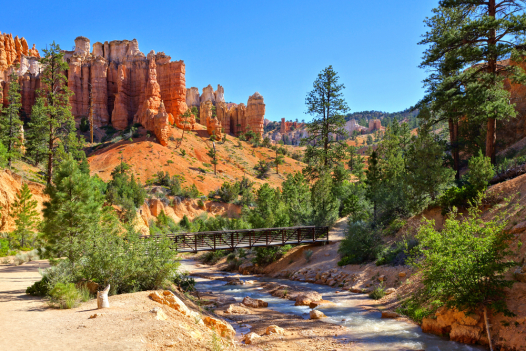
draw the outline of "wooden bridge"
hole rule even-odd
[[[329,241],[329,227],[302,226],[302,227],[265,228],[259,229],[235,230],[216,231],[192,233],[172,234],[166,235],[176,243],[177,252],[193,252],[204,251],[227,250],[242,248],[277,246],[292,244],[312,243]]]

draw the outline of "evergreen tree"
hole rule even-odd
[[[311,191],[311,197],[313,212],[313,224],[317,226],[327,226],[331,227],[337,221],[339,212],[340,202],[332,193],[333,183],[330,173],[326,172],[321,174],[317,181],[314,184]]]
[[[279,165],[283,164],[285,161],[284,162],[284,157],[280,151],[279,153],[279,149],[276,149],[276,153],[274,163],[276,167],[276,173],[279,174]]]
[[[20,87],[17,74],[13,71],[9,77],[8,101],[8,105],[5,107],[0,115],[0,140],[6,148],[7,152],[7,157],[8,167],[11,168],[13,160],[21,159],[22,155],[22,140],[23,136],[22,133],[23,123],[20,118],[21,100]]]
[[[339,77],[330,65],[320,73],[314,83],[314,88],[306,97],[307,112],[313,116],[313,121],[307,124],[307,128],[308,136],[302,140],[302,145],[307,145],[305,156],[305,160],[307,164],[304,170],[305,174],[311,179],[319,178],[320,174],[331,169],[340,162],[344,155],[345,144],[342,140],[346,137],[347,133],[344,128],[345,124],[345,114],[349,109],[343,97],[343,93],[344,85],[338,83]]]
[[[522,82],[526,79],[524,71],[518,65],[500,64],[498,62],[511,58],[512,63],[521,61],[523,34],[526,29],[526,16],[523,0],[442,0],[438,3],[442,9],[454,9],[458,26],[452,25],[448,27],[441,26],[442,22],[430,21],[431,28],[424,37],[423,44],[431,44],[424,54],[423,67],[432,67],[445,59],[456,62],[453,70],[446,70],[449,75],[458,69],[457,80],[461,83],[466,95],[464,99],[462,112],[470,119],[477,119],[486,124],[486,156],[495,162],[496,121],[516,116],[517,112],[510,102],[510,93],[504,87],[504,79],[509,79],[513,82]]]
[[[48,134],[49,130],[46,122],[47,118],[46,112],[45,99],[38,96],[32,108],[31,117],[30,121],[28,123],[28,128],[25,136],[26,140],[26,157],[28,157],[37,165],[46,160],[48,151],[47,146],[47,142],[49,138]]]
[[[7,150],[4,145],[0,142],[0,169],[5,167],[7,164]]]
[[[47,139],[46,143],[47,163],[47,181],[49,185],[53,178],[53,169],[58,160],[67,160],[67,154],[71,153],[76,159],[80,159],[83,152],[81,149],[82,145],[76,135],[75,122],[71,110],[69,99],[72,93],[67,86],[67,78],[63,73],[69,69],[68,63],[64,59],[64,55],[59,46],[53,42],[48,49],[43,49],[44,57],[40,60],[44,68],[41,74],[41,84],[42,88],[39,93],[39,96],[45,99],[45,117],[40,121],[35,121],[34,127],[39,130],[45,127],[47,130],[46,135]]]
[[[106,198],[109,203],[121,206],[123,210],[124,218],[123,218],[125,222],[131,222],[135,219],[136,213],[136,209],[142,205],[146,196],[146,193],[140,182],[137,182],[134,175],[129,171],[130,166],[124,162],[121,162],[112,172],[112,180],[107,185]]]
[[[312,211],[311,194],[308,181],[300,171],[292,174],[288,174],[286,179],[282,184],[282,196],[283,200],[287,205],[291,220],[291,225],[307,225],[311,224],[312,218]]]
[[[421,208],[425,205],[428,200],[435,201],[438,197],[452,182],[455,171],[449,168],[444,166],[445,154],[443,145],[437,140],[435,135],[430,130],[430,126],[425,124],[420,127],[418,132],[418,136],[414,137],[407,154],[407,161],[409,177],[409,182],[413,195],[415,203]]]
[[[39,221],[39,215],[36,209],[37,205],[37,201],[32,199],[32,194],[26,182],[22,186],[21,191],[17,194],[17,198],[12,206],[12,210],[11,217],[15,218],[15,222],[16,228],[10,235],[11,242],[13,246],[23,248],[31,246],[35,236],[35,231]]]
[[[53,177],[53,184],[47,186],[45,193],[49,196],[49,201],[44,202],[44,220],[42,228],[42,236],[46,243],[46,252],[54,257],[66,257],[73,266],[89,248],[89,241],[92,236],[97,233],[100,227],[101,209],[103,198],[94,181],[86,174],[80,171],[77,162],[70,156],[60,164]]]
[[[373,151],[368,161],[368,167],[366,171],[365,170],[366,178],[365,183],[367,187],[366,194],[367,198],[372,202],[373,206],[373,223],[376,223],[377,221],[378,204],[380,200],[380,190],[382,178],[382,172],[381,168],[379,164],[377,152]]]
[[[212,142],[213,146],[207,153],[207,154],[211,159],[210,163],[214,165],[214,174],[216,175],[217,170],[216,169],[218,162],[217,158],[217,154],[215,146],[215,142]]]
[[[354,146],[350,146],[348,149],[349,157],[348,165],[350,173],[355,175],[359,178],[361,179],[363,175],[364,171],[364,165],[365,161],[363,157],[359,155],[358,150],[358,148]]]

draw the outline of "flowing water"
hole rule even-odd
[[[322,319],[324,322],[336,324],[347,327],[347,335],[341,336],[352,341],[358,350],[424,350],[428,351],[487,350],[483,347],[457,343],[434,335],[423,333],[419,326],[407,322],[390,319],[381,319],[381,313],[364,310],[361,306],[365,300],[369,299],[366,295],[343,292],[336,294],[336,289],[326,286],[309,283],[263,277],[243,276],[241,280],[254,280],[261,283],[270,281],[293,286],[298,286],[319,292],[327,300],[334,302],[336,306],[327,306],[319,309],[329,318]],[[196,277],[196,290],[220,294],[235,298],[239,303],[246,296],[268,302],[269,308],[281,312],[299,315],[308,320],[310,308],[306,306],[294,306],[294,301],[274,297],[262,289],[259,284],[245,285],[226,285],[226,281],[216,280],[211,280]],[[241,332],[246,333],[250,330],[246,327]],[[221,276],[232,276],[227,273],[221,273]]]

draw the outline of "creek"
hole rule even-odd
[[[256,284],[236,285],[226,285],[226,281],[220,280],[212,280],[196,277],[196,290],[234,298],[237,302],[241,302],[246,296],[268,302],[268,308],[283,313],[299,315],[308,320],[310,308],[306,306],[295,306],[293,301],[272,296],[261,287],[261,283],[272,282],[298,287],[319,292],[325,300],[330,300],[337,305],[319,308],[327,317],[322,321],[344,326],[346,331],[342,337],[354,342],[354,346],[361,350],[383,351],[390,350],[463,351],[488,350],[483,346],[468,345],[450,341],[445,338],[422,332],[419,326],[402,320],[390,319],[381,319],[381,313],[376,311],[368,311],[362,307],[369,298],[368,295],[343,292],[336,293],[337,289],[323,285],[257,276],[239,276],[242,280],[254,280]],[[192,271],[193,262],[183,260],[183,266]],[[222,273],[213,274],[222,277],[232,277],[238,274]],[[246,334],[249,330],[245,328],[242,332]]]

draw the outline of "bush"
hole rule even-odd
[[[385,288],[383,284],[384,283],[382,283],[372,291],[369,295],[369,297],[373,299],[378,300],[384,297],[386,293],[385,292]]]
[[[468,215],[460,220],[456,218],[458,214],[455,210],[446,221],[443,230],[439,233],[434,226],[434,221],[427,220],[420,228],[417,237],[420,243],[417,249],[421,257],[412,264],[422,272],[422,280],[423,288],[420,293],[430,301],[439,301],[449,307],[454,307],[460,310],[472,310],[478,308],[481,304],[489,306],[498,312],[503,312],[506,316],[511,314],[506,305],[505,299],[505,290],[512,287],[515,281],[505,279],[504,274],[517,263],[509,260],[515,253],[509,247],[509,243],[513,241],[514,236],[506,230],[508,211],[501,211],[495,215],[492,220],[485,222],[481,219],[480,202],[480,197],[468,211]]]
[[[45,275],[41,280],[36,282],[32,285],[26,289],[26,293],[33,296],[39,296],[43,297],[48,295],[49,291],[49,278]]]
[[[309,249],[304,251],[304,255],[307,262],[310,262],[311,256],[313,255],[313,251]]]
[[[183,272],[185,273],[179,273],[175,275],[173,281],[179,288],[185,292],[188,292],[195,291],[195,279],[191,277],[190,277],[188,272]]]
[[[278,260],[286,254],[292,248],[291,244],[278,247],[260,247],[254,248],[255,256],[252,261],[253,263],[264,266],[274,262]]]
[[[50,301],[49,299],[49,304],[54,307],[57,307],[61,309],[70,309],[78,306],[80,302],[89,300],[89,292],[86,287],[82,287],[78,290],[73,283],[57,283],[49,293]]]
[[[434,310],[421,306],[417,299],[410,298],[402,302],[401,306],[396,310],[396,312],[406,316],[418,323],[422,323],[422,319],[434,313]]]
[[[211,251],[207,252],[201,256],[201,261],[206,264],[212,265],[216,264],[219,260],[228,254],[228,251],[224,250],[219,250],[215,251]]]
[[[418,245],[418,241],[414,239],[408,240],[403,240],[393,244],[389,247],[384,248],[383,250],[378,253],[376,264],[377,266],[389,264],[394,266],[403,265],[405,264],[413,249]]]
[[[79,128],[82,133],[88,132],[90,129],[90,127],[88,119],[86,117],[82,117],[81,120]]]
[[[0,239],[0,257],[4,257],[9,255],[10,251],[9,247],[9,243],[7,239]]]
[[[338,265],[355,264],[359,264],[376,259],[377,255],[381,249],[381,238],[380,231],[369,224],[360,222],[356,223],[350,223],[348,231],[345,238],[340,245],[339,252],[342,257],[341,264]]]

